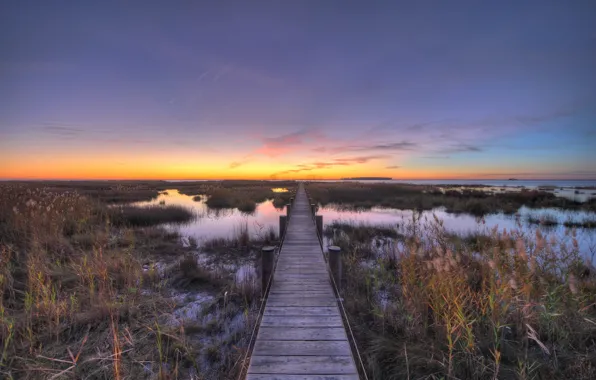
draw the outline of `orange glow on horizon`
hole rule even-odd
[[[228,179],[265,180],[275,179],[284,180],[331,180],[349,177],[387,177],[399,180],[418,180],[477,179],[503,179],[511,176],[494,171],[490,171],[480,174],[463,169],[457,172],[426,169],[409,170],[403,169],[392,170],[375,167],[369,164],[358,164],[337,168],[319,169],[301,173],[280,174],[272,177],[271,173],[292,169],[292,166],[255,165],[244,168],[233,169],[223,166],[208,166],[187,164],[175,166],[165,165],[153,165],[132,167],[124,166],[110,166],[102,163],[84,162],[57,163],[45,166],[39,165],[11,165],[0,169],[0,179],[9,180],[224,180]],[[545,175],[531,178],[543,179],[556,177]],[[532,179],[521,174],[517,179]]]
[[[389,169],[385,160],[378,159],[344,164],[342,159],[324,157],[318,158],[303,158],[294,156],[260,157],[234,161],[237,157],[226,157],[221,154],[197,152],[175,152],[171,154],[154,154],[143,152],[134,152],[126,156],[110,152],[96,152],[87,155],[82,151],[50,152],[41,150],[25,150],[19,152],[7,150],[0,152],[0,162],[9,164],[0,166],[0,179],[9,180],[217,180],[228,179],[267,180],[271,179],[324,180],[331,180],[349,177],[387,177],[400,180],[497,179],[515,178],[520,179],[577,179],[571,176],[549,174],[547,170],[535,170],[533,175],[523,174],[531,171],[530,167],[487,167],[471,166],[467,167],[423,166],[413,162]],[[316,162],[335,162],[335,166],[316,168]],[[564,172],[565,167],[555,168],[560,172]],[[239,165],[230,165],[237,161]]]

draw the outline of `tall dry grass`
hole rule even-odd
[[[350,238],[350,233],[338,235],[333,243],[341,246],[345,252],[344,299],[352,322],[356,327],[358,344],[364,353],[369,378],[380,379],[430,378],[463,379],[596,379],[596,269],[581,256],[573,230],[563,242],[544,235],[538,230],[532,237],[521,231],[492,229],[474,244],[464,244],[446,231],[438,219],[427,223],[416,219],[399,228],[400,237],[392,244],[378,249],[371,255],[371,243],[363,243],[361,237]]]
[[[158,228],[130,228],[114,224],[112,210],[94,198],[69,191],[53,191],[47,188],[16,184],[0,185],[0,378],[38,379],[154,378],[162,379],[187,378],[193,373],[203,379],[205,365],[210,367],[215,378],[232,378],[237,371],[230,362],[235,357],[228,347],[241,341],[243,334],[219,343],[227,354],[218,356],[216,362],[205,360],[206,352],[183,327],[169,324],[176,306],[169,295],[175,286],[187,286],[209,282],[210,289],[223,293],[234,288],[233,282],[223,280],[197,266],[178,265],[172,273],[161,273],[151,264],[155,256],[188,252],[177,242],[178,237]],[[245,295],[235,296],[235,309],[241,314]]]

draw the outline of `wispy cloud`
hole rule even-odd
[[[244,160],[234,161],[229,164],[229,168],[231,169],[235,169],[244,165],[245,165],[252,161],[250,159],[246,159]]]
[[[481,152],[485,149],[484,148],[478,145],[469,144],[465,143],[458,143],[454,144],[451,144],[445,147],[438,150],[436,151],[439,153],[446,153],[448,154],[453,153],[476,152]]]
[[[389,169],[398,169],[402,167],[398,165],[390,165],[392,166],[387,166],[384,168]]]
[[[50,134],[66,137],[70,137],[74,136],[79,135],[85,132],[85,130],[81,128],[56,124],[49,123],[45,123],[40,129],[44,132]]]
[[[298,131],[275,137],[267,138],[263,138],[263,146],[256,150],[256,153],[266,155],[272,157],[276,157],[287,153],[303,146],[306,142],[310,142],[318,140],[327,140],[326,136],[320,132],[308,129],[303,129]]]
[[[355,144],[351,144],[327,147],[316,147],[312,149],[313,152],[322,153],[330,153],[353,152],[373,151],[392,152],[396,152],[411,151],[420,148],[420,144],[409,141],[398,141],[400,142],[384,143],[373,143]]]
[[[386,155],[371,155],[369,156],[362,156],[343,158],[337,158],[332,160],[326,161],[318,161],[306,164],[302,164],[296,165],[294,169],[285,170],[271,174],[271,177],[274,178],[281,175],[305,172],[311,171],[319,169],[326,169],[335,167],[340,166],[347,166],[357,164],[363,164],[373,160],[377,160],[384,159],[390,157]]]
[[[409,141],[400,141],[402,142],[386,143],[367,145],[355,146],[347,147],[347,150],[360,151],[368,150],[375,151],[373,150],[386,151],[410,151],[419,148],[419,144]]]

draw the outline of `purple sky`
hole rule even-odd
[[[0,156],[0,177],[85,177],[84,167],[90,167],[89,177],[314,177],[325,178],[344,175],[385,175],[397,178],[498,176],[596,178],[596,1],[414,1],[410,2],[366,1],[211,1],[3,1],[0,7]]]

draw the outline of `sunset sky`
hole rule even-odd
[[[0,179],[148,178],[171,179],[242,178],[337,178],[349,176],[385,176],[403,179],[438,178],[553,178],[596,179],[596,1],[266,1],[23,1],[2,1],[0,5]]]

